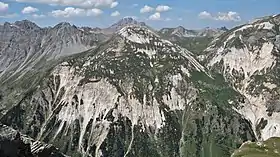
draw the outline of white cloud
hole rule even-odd
[[[55,10],[51,12],[51,15],[58,18],[59,17],[69,18],[69,17],[86,16],[97,16],[103,13],[103,11],[99,9],[95,8],[91,9],[88,10],[79,8],[68,7],[63,10]]]
[[[112,15],[110,16],[115,17],[120,15],[120,12],[118,11],[116,11],[110,14]]]
[[[210,19],[220,21],[233,21],[238,22],[236,21],[241,21],[241,17],[240,17],[239,13],[231,11],[230,11],[226,13],[222,12],[218,12],[218,14],[217,15],[213,15],[210,13],[206,11],[202,11],[204,12],[199,13],[198,17],[202,19]]]
[[[146,13],[151,12],[155,9],[154,8],[147,5],[144,6],[144,7],[140,9],[140,13]]]
[[[179,19],[178,17],[178,21],[182,21],[184,19],[180,17]]]
[[[32,17],[36,19],[38,19],[46,17],[45,15],[41,14],[32,14]]]
[[[219,12],[217,18],[216,16],[215,20],[228,21],[241,21],[241,19],[240,15],[236,12],[228,11],[230,12],[226,13]]]
[[[205,19],[212,19],[212,15],[208,12],[206,11],[202,11],[204,12],[200,12],[198,16],[200,17],[198,18]]]
[[[64,17],[66,18],[76,16],[82,16],[86,15],[86,11],[84,9],[69,7],[68,7],[63,10],[56,10],[52,11],[52,15],[55,17]]]
[[[9,8],[9,4],[2,2],[0,2],[0,18],[13,18],[18,16],[18,14],[14,13],[9,13],[8,10]]]
[[[159,5],[158,7],[157,5],[156,11],[159,12],[163,12],[171,10],[172,8],[168,6],[164,5]]]
[[[10,5],[5,3],[1,2],[0,3],[0,12],[4,12],[8,10],[9,6]]]
[[[118,2],[114,0],[16,0],[14,1],[20,2],[24,2],[41,3],[53,5],[70,6],[74,6],[79,7],[86,8],[103,7],[114,7],[118,5]]]
[[[26,7],[22,10],[23,15],[24,14],[28,14],[40,11],[38,9],[30,6]]]
[[[110,4],[112,5],[109,7],[113,8],[116,7],[119,3],[117,1]]]
[[[87,11],[87,16],[98,16],[102,14],[104,12],[102,10],[97,8],[94,8]]]
[[[138,7],[140,5],[138,4],[133,4],[132,7]]]
[[[161,14],[158,12],[155,13],[150,16],[149,15],[149,20],[161,20]]]

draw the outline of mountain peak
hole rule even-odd
[[[21,21],[16,21],[14,24],[20,28],[30,30],[36,29],[40,29],[40,27],[33,22],[32,22],[28,20],[23,20]]]
[[[156,38],[159,38],[159,36],[155,33],[148,29],[148,28],[135,25],[124,26],[119,32],[118,30],[118,34],[127,39],[133,42],[144,44],[145,43],[149,43],[149,40]]]
[[[175,31],[179,31],[179,32],[183,33],[187,30],[182,26],[179,26],[175,28]]]
[[[186,29],[182,26],[179,26],[175,29]]]
[[[131,17],[125,17],[120,20],[121,21],[133,22],[137,22],[135,18]]]
[[[131,17],[127,17],[123,18],[108,28],[114,30],[114,31],[118,31],[122,29],[123,27],[131,25],[145,26],[147,25],[143,22],[139,22],[133,18]]]
[[[68,28],[73,26],[68,22],[62,22],[54,26],[54,28]]]
[[[230,30],[226,27],[224,26],[220,28],[219,29],[219,30],[226,31]]]

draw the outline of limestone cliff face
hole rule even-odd
[[[214,41],[212,43],[205,52],[206,63],[209,68],[216,72],[222,73],[228,82],[230,82],[234,88],[246,97],[249,102],[248,104],[236,109],[241,114],[252,123],[252,127],[258,140],[265,140],[271,137],[280,136],[280,126],[279,119],[280,121],[279,106],[280,99],[279,78],[280,74],[279,67],[280,60],[279,56],[280,52],[280,34],[279,30],[280,26],[280,15],[276,15],[265,18],[259,19],[251,23],[237,27],[222,35]]]

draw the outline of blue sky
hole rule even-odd
[[[66,21],[79,26],[102,27],[107,27],[121,18],[128,16],[131,16],[150,25],[155,28],[183,26],[187,28],[196,29],[207,27],[218,27],[225,26],[230,28],[237,25],[244,23],[255,18],[280,13],[280,0],[58,0],[0,0],[0,23],[9,22],[26,19],[36,22],[39,26],[53,26],[59,22]]]

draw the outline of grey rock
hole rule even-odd
[[[116,32],[123,28],[123,27],[131,25],[145,26],[147,25],[143,22],[139,22],[134,19],[135,18],[130,17],[126,17],[122,19],[108,28],[108,31]]]
[[[199,30],[190,30],[185,28],[181,26],[174,28],[164,28],[158,31],[159,34],[163,36],[170,37],[177,37],[181,38],[192,37],[216,37],[227,31],[227,29],[225,27],[216,29],[208,28],[203,29]]]
[[[24,135],[22,135],[17,131],[7,126],[0,123],[0,156],[3,157],[66,157],[66,156],[59,152],[54,146],[37,141],[36,141],[29,137]]]

